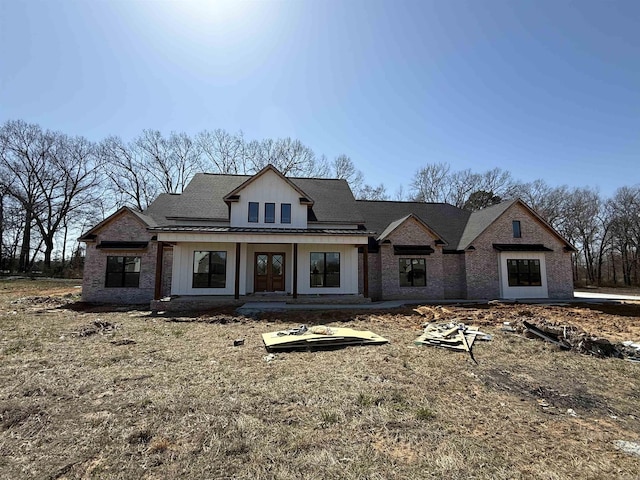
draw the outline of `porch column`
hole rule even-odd
[[[363,296],[367,299],[369,296],[369,291],[368,268],[368,245],[363,245]]]
[[[294,242],[293,247],[293,279],[292,294],[294,299],[296,299],[298,294],[298,244]]]
[[[157,251],[156,256],[155,281],[154,292],[154,300],[159,300],[162,296],[162,283],[163,263],[163,259],[164,243],[159,240],[156,244]]]
[[[236,241],[235,264],[235,272],[234,293],[234,297],[236,300],[239,299],[240,275],[240,263],[241,247],[241,243],[237,242]]]

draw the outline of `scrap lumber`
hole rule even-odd
[[[523,324],[529,332],[545,340],[558,346],[562,349],[566,350],[570,350],[571,346],[568,342],[556,335],[546,332],[532,324],[526,321],[522,321]]]
[[[472,347],[477,337],[489,340],[490,336],[474,328],[461,323],[452,323],[440,324],[428,323],[425,327],[422,335],[413,342],[417,345],[427,345],[468,352],[472,360],[477,363],[473,355]]]

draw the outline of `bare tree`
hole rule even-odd
[[[175,188],[176,192],[182,192],[186,187],[193,176],[204,169],[204,164],[202,160],[202,150],[198,143],[184,133],[170,133],[169,141],[172,158],[172,175],[174,175]]]
[[[417,201],[432,202],[445,202],[461,208],[469,207],[482,208],[489,205],[497,198],[509,198],[513,195],[515,182],[513,181],[510,173],[501,169],[497,168],[480,173],[473,172],[469,169],[453,172],[449,164],[443,163],[429,164],[417,171],[414,179],[410,185],[412,199]],[[474,198],[470,201],[472,194]]]
[[[623,276],[624,285],[632,285],[634,278],[638,283],[638,271],[640,260],[640,186],[633,187],[623,187],[617,190],[613,197],[608,203],[608,207],[611,214],[611,245],[620,256]]]
[[[361,198],[361,193],[364,181],[364,177],[361,171],[356,168],[351,158],[346,155],[340,155],[331,162],[331,175],[332,177],[346,180],[356,198]]]
[[[535,210],[549,223],[556,228],[559,228],[563,218],[564,204],[569,196],[569,190],[567,186],[551,187],[543,179],[538,179],[531,182],[525,183],[519,183],[514,186],[514,195],[519,197]]]
[[[52,154],[49,159],[50,171],[55,174],[38,178],[38,183],[42,193],[42,208],[38,209],[34,219],[40,233],[44,247],[44,264],[46,268],[51,268],[52,253],[54,249],[55,238],[62,227],[66,232],[76,212],[87,208],[94,203],[99,176],[98,172],[101,167],[97,160],[95,145],[82,137],[68,137],[59,133],[56,137],[56,148],[52,150]]]
[[[245,149],[245,144],[242,132],[234,135],[227,132],[221,129],[217,129],[213,131],[203,131],[197,134],[195,142],[203,156],[205,166],[214,173],[233,174],[243,174],[247,173],[247,161]],[[249,165],[254,157],[251,155]]]
[[[261,142],[257,155],[253,156],[249,174],[260,170],[269,164],[275,166],[282,174],[287,176],[308,177],[326,177],[328,173],[329,169],[325,162],[317,159],[313,151],[298,140],[294,140],[288,137],[284,139],[266,139]]]
[[[418,170],[410,185],[412,200],[423,202],[441,202],[445,201],[445,193],[448,187],[448,179],[450,170],[450,166],[445,163],[439,163],[435,164],[430,164]]]
[[[114,200],[114,207],[118,208],[127,205],[142,211],[146,208],[148,204],[156,198],[159,190],[148,171],[143,165],[142,155],[135,146],[126,144],[118,137],[111,136],[99,143],[98,154],[104,167],[105,174],[109,182],[109,187]]]
[[[389,197],[386,191],[386,187],[382,184],[375,186],[365,184],[359,191],[355,198],[362,200],[388,200]]]
[[[56,172],[52,171],[50,159],[52,151],[56,145],[56,135],[51,132],[44,131],[37,125],[18,120],[6,122],[0,129],[0,138],[1,148],[0,167],[1,171],[0,186],[21,204],[24,212],[24,221],[18,267],[18,271],[25,272],[29,270],[31,263],[31,253],[32,231],[35,219],[41,212],[43,205],[44,190],[48,184],[56,178]]]
[[[399,185],[394,194],[394,195],[393,199],[397,201],[407,201],[408,199],[407,195],[403,186],[404,185]]]
[[[599,219],[602,213],[603,203],[598,192],[589,188],[575,188],[569,195],[565,204],[564,219],[560,226],[561,233],[578,247],[584,263],[587,281],[592,284],[597,283],[596,257],[598,250],[598,243],[601,239],[602,232]]]
[[[134,140],[135,147],[140,154],[141,167],[148,173],[148,177],[156,187],[157,191],[164,193],[181,193],[192,176],[198,171],[202,169],[202,163],[200,159],[201,147],[184,133],[178,133],[172,132],[167,139],[158,130],[144,130],[142,134]]]

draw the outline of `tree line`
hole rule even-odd
[[[364,175],[347,155],[340,155],[331,160],[293,138],[249,140],[241,132],[231,133],[221,129],[202,131],[193,136],[175,132],[165,135],[156,130],[146,130],[128,142],[113,135],[96,142],[12,119],[0,127],[0,271],[21,273],[41,270],[48,274],[79,274],[82,262],[81,245],[71,240],[124,205],[143,211],[160,193],[181,193],[196,172],[236,174],[254,174],[270,163],[288,176],[299,177],[342,178],[348,182],[356,198],[375,200],[409,200],[423,202],[444,202],[473,211],[519,196],[579,250],[574,258],[575,281],[591,284],[613,284],[638,285],[640,226],[640,186],[620,187],[611,198],[604,198],[593,188],[552,187],[541,179],[525,182],[515,180],[509,172],[498,168],[481,172],[454,170],[447,163],[428,163],[416,170],[406,186],[401,186],[390,196],[384,184],[372,185],[365,182]]]

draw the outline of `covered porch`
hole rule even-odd
[[[158,242],[154,299],[152,304],[206,304],[215,305],[240,303],[248,301],[281,301],[301,303],[344,301],[350,303],[369,301],[367,233],[359,230],[305,230],[294,233],[290,231],[232,232],[228,227],[219,232],[160,231],[157,236]],[[169,297],[162,294],[164,253],[169,247],[172,251]],[[364,252],[363,273],[364,282],[359,286],[358,250]]]

